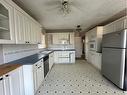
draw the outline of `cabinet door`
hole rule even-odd
[[[30,36],[31,32],[30,19],[27,17],[24,18],[25,20],[24,26],[25,24],[24,28],[25,26],[25,38],[24,38],[27,43],[31,43],[31,34]]]
[[[20,86],[19,79],[20,81],[19,70],[17,69],[13,71],[8,74],[9,76],[10,87],[11,95],[21,95],[20,92]]]
[[[72,44],[74,47],[74,33],[70,33],[70,38],[69,36],[70,44]]]
[[[23,66],[19,67],[17,71],[19,72],[17,72],[18,74],[16,75],[19,75],[19,85],[20,91],[20,95],[25,95],[24,84],[23,71],[23,67],[21,67]]]
[[[88,36],[90,36],[89,40],[91,41],[96,40],[97,32],[97,28],[93,28],[95,29],[90,30],[90,35]]]
[[[70,63],[75,63],[75,51],[71,51],[70,54]]]
[[[56,52],[58,51],[54,52],[54,63],[58,63],[58,52]]]
[[[3,77],[0,77],[0,95],[5,95],[4,92],[4,84]]]
[[[125,17],[124,24],[124,29],[127,29],[127,17]]]
[[[114,25],[115,24],[111,23],[105,26],[104,27],[104,34],[105,34],[109,33],[114,32]]]
[[[53,38],[53,44],[59,44],[59,34],[58,33],[54,33],[52,34]]]
[[[43,60],[42,60],[40,61],[39,61],[35,64],[34,69],[34,78],[35,92],[36,92],[38,88],[39,88],[41,84],[44,79],[44,71]]]
[[[42,72],[41,70],[42,76],[42,82],[44,79],[44,63],[42,58],[41,63],[41,68]]]
[[[91,65],[92,63],[95,67],[96,65],[96,57],[95,53],[92,52]]]
[[[96,53],[96,57],[95,61],[96,63],[96,67],[100,70],[101,70],[102,58],[102,57],[101,53]]]
[[[31,27],[31,43],[33,44],[37,44],[41,43],[41,28],[35,21],[31,21],[31,25],[30,23]]]
[[[39,68],[38,66],[37,73],[37,87],[38,89],[41,84],[42,80],[42,71],[41,67]]]
[[[37,36],[36,30],[36,26],[33,21],[30,21],[31,29],[31,34],[30,32],[31,38],[31,42],[32,44],[36,44],[36,34]]]
[[[15,39],[14,34],[15,36],[14,29],[14,18],[13,20],[14,15],[14,11],[13,7],[8,4],[3,0],[0,0],[0,44],[14,44],[15,43]]]
[[[114,28],[115,30],[113,31],[119,31],[123,29],[124,29],[124,19],[126,18],[121,18],[117,20],[114,22]]]
[[[25,19],[22,13],[15,9],[15,13],[14,11],[15,15],[15,32],[16,36],[15,34],[16,38],[16,43],[19,44],[25,44],[26,43],[25,36],[25,30],[24,23],[25,25],[24,21],[25,23],[24,19]]]
[[[10,87],[10,82],[9,75],[5,75],[4,78],[4,89],[5,95],[12,95],[11,92],[11,88],[10,90],[11,85]]]
[[[35,64],[33,68],[33,72],[34,84],[34,92],[36,92],[38,88],[37,87],[37,64]]]
[[[36,43],[39,44],[41,43],[41,30],[42,30],[40,26],[38,24],[36,32],[37,36],[36,34],[37,37],[36,38]]]
[[[39,88],[42,82],[43,78],[43,74],[42,70],[43,70],[41,62],[38,64],[37,73],[37,88]]]
[[[49,56],[49,69],[51,69],[53,65],[54,61],[54,54],[52,52]]]

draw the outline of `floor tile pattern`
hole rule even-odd
[[[125,92],[119,89],[110,82],[103,77],[100,73],[99,70],[95,69],[92,65],[88,64],[86,61],[82,60],[78,60],[77,59],[76,64],[60,64],[54,65],[51,71],[48,75],[44,82],[39,90],[38,95],[127,95],[127,92]]]

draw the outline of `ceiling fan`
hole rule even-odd
[[[46,6],[48,6],[52,7],[51,10],[55,9],[58,10],[58,9],[62,12],[63,12],[64,15],[66,15],[70,13],[70,12],[74,10],[74,8],[77,8],[79,11],[79,5],[80,7],[78,0],[46,0],[45,3]]]
[[[65,14],[68,14],[71,10],[70,9],[69,0],[62,0],[62,9]]]
[[[77,32],[81,32],[82,30],[81,25],[77,25],[76,30]]]

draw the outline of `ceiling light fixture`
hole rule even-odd
[[[65,15],[69,14],[71,10],[70,11],[69,0],[62,0],[62,10],[64,14]]]
[[[82,30],[81,25],[77,25],[76,31],[79,32],[83,31]]]

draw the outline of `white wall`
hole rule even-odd
[[[81,37],[75,37],[75,44],[76,54],[76,58],[81,58],[82,52],[82,44],[83,46]]]
[[[3,49],[4,63],[6,63],[10,61],[16,60],[30,55],[34,54],[38,52],[38,46],[36,45],[3,45]]]

